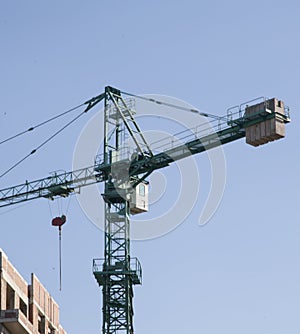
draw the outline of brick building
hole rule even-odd
[[[66,334],[59,322],[59,308],[57,304],[35,275],[31,273],[31,282],[29,286],[26,282],[10,262],[4,252],[0,248],[0,273],[1,277],[0,284],[0,334]]]

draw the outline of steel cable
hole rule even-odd
[[[73,119],[57,131],[47,139],[34,149],[28,154],[17,162],[11,167],[2,174],[0,175],[0,179],[1,178],[7,174],[12,170],[15,168],[28,158],[35,153],[41,148],[44,146],[60,133],[73,123],[89,110],[89,108],[86,108],[86,109]]]
[[[27,129],[27,130],[22,131],[0,142],[0,145],[5,143],[22,135],[32,131],[37,128],[42,126],[67,114],[71,112],[76,110],[86,104],[87,103],[82,103],[84,104],[79,105],[68,110],[47,120],[40,123]]]

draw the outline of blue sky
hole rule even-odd
[[[300,6],[297,1],[184,1],[95,1],[10,1],[0,3],[0,85],[1,105],[0,114],[1,140],[101,93],[107,84],[129,92],[169,95],[186,101],[199,109],[222,116],[229,107],[262,95],[283,99],[291,110],[292,123],[288,125],[286,139],[257,148],[250,147],[241,140],[224,147],[227,166],[227,179],[225,191],[220,207],[209,223],[201,228],[197,224],[208,188],[207,178],[210,168],[205,155],[197,157],[202,182],[197,202],[186,221],[170,234],[153,240],[132,242],[132,254],[140,259],[143,267],[144,285],[135,289],[135,329],[136,333],[219,333],[299,333],[300,288],[299,249],[300,229],[298,221],[299,177],[299,79],[300,75],[299,18]],[[37,200],[17,208],[13,207],[0,210],[1,225],[0,245],[23,276],[28,280],[32,271],[36,274],[60,305],[62,326],[70,333],[99,333],[102,321],[101,308],[101,293],[91,273],[92,259],[103,256],[103,234],[87,218],[73,197],[67,217],[68,222],[63,231],[63,290],[59,292],[57,257],[57,232],[50,224],[53,216],[59,213],[59,206],[67,207],[69,201],[48,204],[46,200]],[[1,188],[48,176],[53,170],[71,170],[74,147],[83,128],[92,115],[88,115],[0,181]],[[0,146],[2,172],[28,153],[63,123],[61,120],[44,130]],[[170,167],[164,171],[168,189],[175,189],[177,179],[176,168]],[[155,208],[148,215],[164,208]]]

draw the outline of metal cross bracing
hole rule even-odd
[[[133,306],[132,301],[134,284],[141,284],[141,271],[139,261],[135,259],[135,266],[132,266],[130,254],[130,216],[131,194],[133,190],[132,186],[137,180],[128,174],[128,164],[126,163],[110,169],[109,168],[103,196],[105,203],[105,241],[104,258],[102,261],[102,268],[97,265],[97,260],[94,260],[94,274],[100,286],[103,286],[103,323],[102,330],[103,334],[120,333],[133,334]],[[133,116],[133,112],[131,105],[127,105],[121,95],[120,91],[115,89],[106,88],[107,95],[105,101],[104,115],[105,119],[104,144],[104,149],[103,154],[105,163],[111,165],[115,162],[119,163],[129,158],[126,154],[128,141],[127,132],[133,140],[138,153],[142,156],[152,156],[152,153],[142,133]]]
[[[103,321],[102,330],[103,334],[133,334],[133,285],[142,284],[142,270],[138,259],[130,257],[130,215],[137,212],[133,206],[133,195],[137,186],[145,183],[145,179],[154,171],[167,166],[173,162],[184,158],[242,138],[246,136],[246,132],[265,123],[275,120],[282,124],[290,122],[288,110],[278,111],[272,100],[264,99],[251,101],[236,108],[230,108],[224,117],[209,115],[214,119],[208,126],[201,123],[193,129],[189,129],[176,135],[179,140],[174,142],[168,139],[149,144],[146,140],[134,117],[135,113],[134,100],[124,100],[120,90],[110,87],[106,87],[105,92],[94,99],[90,100],[89,109],[104,98],[104,142],[103,153],[95,158],[95,162],[93,166],[74,171],[54,174],[49,177],[0,190],[0,207],[6,206],[42,197],[49,199],[60,197],[66,197],[80,191],[80,188],[94,183],[105,182],[104,191],[102,195],[105,205],[104,258],[93,260],[93,273],[103,292]],[[275,138],[264,134],[262,141],[266,142]],[[134,144],[134,152],[130,149],[129,141]],[[152,102],[159,102],[152,99],[148,99]]]

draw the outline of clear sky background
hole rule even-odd
[[[197,157],[203,188],[188,219],[170,234],[153,240],[132,242],[132,255],[137,256],[143,267],[143,287],[135,287],[135,333],[159,333],[228,333],[232,334],[273,333],[299,333],[300,289],[299,164],[299,140],[300,4],[297,0],[209,1],[108,1],[94,0],[84,1],[30,1],[2,0],[0,4],[0,126],[1,140],[53,116],[102,92],[107,84],[132,93],[152,93],[172,96],[187,101],[199,109],[222,116],[229,107],[262,95],[283,99],[291,110],[292,123],[288,125],[286,139],[257,148],[245,144],[243,139],[224,146],[227,165],[227,184],[220,207],[209,223],[202,228],[197,225],[208,187],[206,177],[210,170],[205,155]],[[63,228],[63,289],[59,292],[58,273],[58,231],[51,226],[51,219],[68,206],[68,200],[50,204],[42,198],[21,206],[2,208],[0,212],[0,246],[27,281],[33,271],[60,305],[61,323],[69,334],[100,333],[102,321],[102,295],[92,275],[92,258],[103,257],[103,233],[88,220],[74,197],[70,203],[67,225]],[[87,116],[21,165],[0,180],[1,188],[48,176],[52,170],[72,170],[72,155],[81,130],[92,115]],[[65,122],[59,121],[48,128],[0,146],[2,172],[28,153]],[[169,190],[176,182],[176,169],[169,168],[164,172]]]

